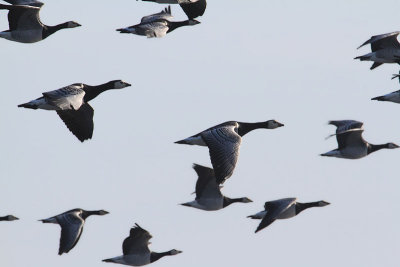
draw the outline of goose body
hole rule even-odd
[[[238,159],[240,146],[242,137],[249,132],[256,129],[274,129],[285,125],[274,120],[270,120],[265,122],[252,123],[248,123],[233,121],[229,121],[215,126],[182,140],[176,142],[174,143],[181,144],[207,146],[209,149],[210,156],[214,171],[217,178],[222,183],[232,175]]]
[[[9,26],[9,30],[0,32],[0,37],[9,40],[22,43],[34,43],[43,40],[54,33],[62,29],[78,27],[82,25],[73,21],[66,22],[55,26],[49,26],[42,23],[39,16],[40,8],[44,4],[38,1],[16,0],[17,1],[9,0],[7,2],[14,4],[12,5],[6,5],[0,4],[0,9],[9,10],[8,16]]]
[[[197,172],[198,178],[196,184],[196,199],[193,201],[181,204],[181,205],[195,208],[208,211],[212,211],[219,210],[226,207],[235,202],[248,203],[252,201],[246,197],[232,199],[222,195],[220,189],[220,185],[223,180],[217,180],[213,169],[203,166],[194,163],[193,168]]]
[[[362,122],[351,120],[343,120],[339,121],[331,121],[328,123],[337,127],[336,133],[336,137],[339,147],[336,149],[320,155],[322,156],[335,157],[339,158],[352,159],[357,159],[362,158],[376,151],[384,148],[391,149],[398,148],[399,146],[393,143],[389,143],[380,145],[371,144],[364,140],[362,136],[362,132],[364,131]]]
[[[400,63],[400,44],[397,39],[400,32],[399,31],[395,32],[373,36],[359,47],[360,48],[365,45],[371,44],[371,48],[372,52],[365,55],[356,57],[355,59],[359,59],[362,61],[374,61],[373,65],[371,66],[371,70],[385,63]]]
[[[204,14],[205,10],[206,10],[207,4],[206,0],[142,0],[142,1],[159,3],[160,4],[179,4],[189,19],[193,19]]]
[[[329,202],[323,201],[304,203],[297,202],[297,198],[287,198],[266,202],[264,206],[265,210],[249,216],[247,217],[254,219],[260,219],[262,220],[257,229],[256,233],[261,230],[273,223],[275,220],[282,219],[288,219],[293,217],[297,215],[304,210],[313,207],[322,207],[330,204]]]
[[[94,110],[88,102],[96,97],[103,92],[112,89],[121,89],[132,85],[129,84],[120,80],[116,80],[97,86],[91,86],[80,83],[70,85],[56,90],[43,93],[43,96],[26,103],[18,105],[18,107],[33,109],[55,110],[71,132],[82,142],[88,139],[92,138],[94,126],[93,120]]]
[[[201,23],[197,21],[192,19],[184,21],[175,22],[170,20],[173,18],[170,7],[169,7],[164,10],[158,13],[143,17],[140,23],[129,27],[117,29],[120,33],[130,33],[138,35],[146,36],[149,38],[157,37],[158,38],[164,37],[167,33],[171,32],[176,29],[183,26],[191,26]]]
[[[150,251],[148,247],[150,243],[149,241],[152,237],[149,232],[142,228],[138,224],[134,224],[136,225],[130,230],[130,234],[123,242],[123,255],[103,260],[103,262],[115,263],[120,264],[132,266],[141,266],[149,264],[154,262],[165,256],[169,256],[176,255],[183,252],[175,249],[168,251],[159,253]]]
[[[400,103],[400,90],[396,91],[395,91],[388,94],[372,98],[371,100],[384,101],[392,102],[396,103]],[[400,74],[393,74],[392,80],[398,78],[400,83]]]
[[[6,216],[0,217],[0,221],[11,221],[18,220],[20,219],[12,215],[8,215]]]
[[[61,255],[68,252],[75,247],[79,240],[83,231],[83,227],[85,223],[86,218],[92,215],[105,215],[109,212],[102,210],[92,211],[88,211],[81,209],[74,209],[47,219],[39,220],[44,223],[48,223],[59,224],[61,227],[61,236],[60,241],[59,250],[58,254]]]

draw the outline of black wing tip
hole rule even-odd
[[[113,262],[112,259],[103,259],[102,262]]]
[[[383,96],[379,96],[377,97],[371,98],[371,100],[383,101]]]
[[[173,143],[177,144],[186,144],[188,143],[184,140],[180,140]]]

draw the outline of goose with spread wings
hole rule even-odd
[[[206,0],[141,0],[143,1],[150,2],[154,2],[162,4],[179,4],[189,19],[193,19],[197,17],[202,16],[205,12],[207,5],[207,4]]]
[[[284,125],[274,120],[267,120],[269,121],[254,123],[249,123],[233,121],[229,121],[210,128],[188,138],[176,142],[174,143],[181,144],[207,146],[209,150],[211,161],[217,180],[223,182],[227,179],[232,176],[234,170],[239,156],[239,149],[242,137],[249,132],[256,129],[275,129]]]
[[[353,59],[360,59],[360,61],[372,61],[374,62],[370,69],[373,69],[385,63],[400,63],[400,44],[397,38],[398,34],[399,36],[400,31],[390,33],[373,36],[368,40],[362,44],[359,48],[363,47],[365,45],[370,44],[372,52],[365,55],[357,57]]]
[[[39,220],[44,223],[48,223],[59,224],[61,227],[61,235],[58,255],[62,255],[63,253],[67,253],[75,247],[79,240],[83,231],[85,221],[89,216],[94,215],[105,215],[109,212],[102,210],[88,211],[81,209],[74,209],[47,219]]]
[[[8,14],[9,30],[0,32],[0,37],[16,42],[27,43],[34,43],[43,40],[54,33],[62,29],[73,28],[81,26],[79,23],[72,21],[53,26],[46,25],[41,22],[39,15],[43,3],[35,0],[5,0],[13,5],[8,5],[0,4],[0,10],[9,10]]]
[[[6,215],[8,216],[4,216],[0,217],[0,221],[11,221],[18,220],[20,219],[12,215]]]
[[[18,105],[18,107],[33,109],[55,110],[59,116],[64,122],[70,131],[82,142],[92,138],[94,126],[93,119],[94,111],[89,102],[103,92],[112,89],[123,89],[132,85],[121,80],[114,80],[101,85],[94,86],[90,86],[86,84],[80,83],[73,84],[56,90],[43,93],[42,97],[36,99],[26,103]]]
[[[238,198],[230,198],[222,195],[220,189],[221,179],[217,179],[214,173],[214,170],[210,168],[196,164],[193,164],[193,169],[197,172],[198,178],[196,184],[196,197],[194,201],[189,202],[181,204],[181,205],[195,208],[208,211],[213,211],[222,209],[228,206],[233,203],[249,203],[253,201],[246,197]]]
[[[371,100],[384,101],[396,103],[399,103],[400,105],[400,90],[399,90],[392,92],[388,94],[372,98]],[[398,78],[400,83],[400,74],[393,74],[392,80],[393,79]]]
[[[331,121],[328,123],[337,127],[336,133],[330,136],[336,136],[338,147],[339,148],[320,155],[322,156],[333,157],[351,159],[357,159],[362,158],[372,153],[381,149],[392,149],[399,148],[399,146],[393,143],[389,143],[377,145],[371,144],[364,140],[362,136],[363,128],[363,123],[358,121],[352,120],[340,120],[336,121]]]
[[[162,11],[161,12],[143,17],[139,24],[124,28],[116,29],[121,33],[130,33],[138,35],[146,36],[149,38],[157,37],[158,38],[164,37],[168,33],[169,33],[178,28],[184,26],[192,26],[200,23],[199,21],[192,19],[187,20],[183,21],[170,21],[173,17],[171,13],[171,9],[169,5],[169,7]]]
[[[148,246],[150,243],[149,241],[152,237],[150,233],[146,230],[142,228],[136,223],[135,226],[130,230],[130,234],[123,242],[122,248],[123,250],[123,255],[116,257],[102,260],[105,262],[114,263],[132,266],[141,266],[149,264],[154,262],[165,256],[169,256],[176,255],[183,252],[178,250],[174,249],[164,252],[154,252],[149,250]]]
[[[261,222],[255,231],[256,233],[261,230],[272,224],[275,220],[280,219],[286,219],[291,218],[297,215],[304,210],[309,208],[316,207],[323,207],[329,205],[330,203],[321,200],[321,201],[305,203],[301,203],[297,201],[297,198],[286,198],[282,199],[271,201],[266,202],[264,206],[264,210],[253,215],[248,216],[249,218],[256,219],[261,219]]]

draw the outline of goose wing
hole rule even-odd
[[[396,32],[373,36],[368,40],[362,44],[359,48],[365,45],[370,44],[371,44],[372,53],[373,52],[385,48],[391,48],[400,49],[400,44],[397,39],[397,35],[398,36],[400,32],[396,30]]]
[[[123,255],[136,254],[141,254],[150,253],[150,251],[148,247],[149,241],[152,237],[149,232],[142,228],[137,224],[134,224],[136,225],[132,228],[131,228],[129,237],[126,238],[123,242]]]
[[[198,0],[196,1],[192,0],[192,1],[180,3],[180,5],[183,10],[188,17],[189,19],[193,19],[199,16],[202,16],[204,13],[206,9],[207,4],[206,0]]]
[[[264,207],[267,212],[267,213],[262,220],[257,228],[255,232],[257,233],[259,231],[273,223],[277,218],[279,215],[285,211],[295,203],[297,199],[295,198],[285,198],[287,199],[283,199],[267,202],[265,203]]]
[[[330,121],[329,124],[334,125],[337,127],[336,133],[336,137],[338,144],[339,149],[340,149],[351,146],[357,146],[365,144],[365,140],[362,137],[363,127],[363,123],[358,121],[352,120],[342,120],[340,121]]]
[[[158,21],[154,22],[151,22],[143,24],[142,23],[139,27],[143,29],[145,33],[145,35],[149,38],[157,37],[158,38],[164,37],[166,35],[169,28],[167,22],[165,21]]]
[[[171,9],[169,5],[168,7],[161,11],[161,12],[146,16],[141,19],[141,23],[144,23],[153,22],[157,20],[171,20],[173,17],[171,13]]]
[[[9,3],[13,5],[26,5],[31,6],[40,7],[44,5],[45,4],[39,1],[33,0],[4,0],[4,1]]]
[[[207,145],[209,149],[210,156],[213,167],[217,181],[222,183],[232,175],[236,165],[238,159],[239,153],[239,149],[241,142],[241,137],[237,134],[235,130],[236,126],[223,126],[225,127],[215,128],[201,133],[201,136]]]
[[[57,113],[71,132],[82,142],[92,138],[94,126],[93,120],[94,112],[93,108],[87,103],[85,103],[77,110],[57,110]]]
[[[78,110],[83,103],[83,99],[86,92],[82,89],[84,85],[80,84],[72,84],[74,85],[67,86],[60,89],[42,93],[48,103],[54,106],[59,108],[61,110],[70,110],[68,109]]]
[[[40,8],[38,7],[26,5],[4,5],[0,4],[0,9],[5,9],[9,10],[8,14],[9,28],[11,31],[20,30],[35,30],[39,29],[43,27],[43,25],[40,20],[39,14]]]
[[[73,249],[79,240],[83,229],[84,221],[79,215],[78,211],[71,212],[65,213],[57,216],[57,220],[62,229],[61,230],[61,234],[59,251],[59,255],[64,253],[68,253],[72,249]]]
[[[196,199],[203,198],[217,198],[222,197],[222,195],[219,187],[219,183],[217,183],[215,175],[213,169],[203,166],[194,163],[193,168],[196,172],[198,176],[198,178],[196,184]]]

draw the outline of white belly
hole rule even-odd
[[[24,43],[32,43],[37,42],[42,40],[42,29],[37,29],[39,30],[26,30],[7,32],[2,32],[0,33],[0,37],[13,41]]]
[[[340,150],[341,154],[340,152],[342,158],[353,159],[358,159],[367,156],[368,152],[367,153],[367,148],[366,146],[364,147],[347,147],[344,149]]]
[[[113,258],[112,261],[114,263],[122,264],[132,266],[141,266],[146,265],[150,263],[150,255],[149,253],[145,255],[140,255],[136,254],[126,255]]]
[[[218,199],[212,199],[208,198],[206,199],[199,199],[192,202],[190,202],[190,206],[195,208],[204,210],[208,211],[212,211],[219,210],[223,208],[223,200],[222,198]]]
[[[295,205],[290,206],[287,210],[286,210],[280,214],[277,218],[278,219],[286,219],[291,218],[295,216],[296,216],[296,212]]]

